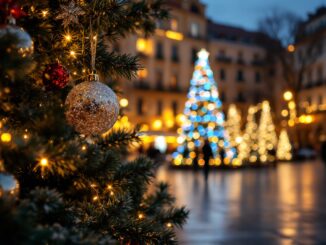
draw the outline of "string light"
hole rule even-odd
[[[71,50],[69,54],[70,54],[71,57],[76,58],[76,52],[73,50]]]
[[[41,167],[47,167],[49,163],[47,158],[41,158],[40,162],[39,162]]]
[[[95,202],[96,201],[99,199],[98,195],[94,195],[96,196],[93,196],[92,200]]]
[[[26,134],[23,134],[23,139],[27,140],[29,138],[28,134],[24,133]]]
[[[47,18],[48,12],[47,10],[43,10],[42,12],[42,16],[45,18],[46,16]]]
[[[84,145],[81,147],[82,151],[86,151],[87,150],[87,146],[85,145]]]
[[[144,214],[143,213],[139,213],[138,215],[138,219],[144,219]]]
[[[172,222],[171,224],[170,222],[165,225],[169,228],[173,227],[172,226]]]
[[[68,42],[72,41],[72,36],[69,34],[65,34],[67,35],[64,35],[65,40]]]

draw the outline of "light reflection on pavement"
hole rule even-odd
[[[273,244],[285,245],[290,244],[326,244],[326,167],[319,161],[301,163],[280,163],[277,168],[253,169],[230,171],[211,172],[208,183],[205,183],[203,173],[186,170],[168,170],[165,165],[158,170],[157,179],[170,183],[170,190],[177,198],[177,205],[186,205],[191,212],[189,219],[183,230],[178,232],[179,244],[230,244],[234,245],[241,244],[262,244],[266,245]]]

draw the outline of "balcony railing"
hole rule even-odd
[[[217,57],[216,55],[216,61],[222,63],[230,63],[232,62],[232,58],[227,56],[222,55],[218,55]]]
[[[264,66],[265,64],[266,63],[262,60],[254,60],[250,63],[254,66]]]
[[[157,84],[154,86],[150,86],[149,82],[144,80],[140,80],[138,81],[134,81],[133,83],[133,87],[137,89],[146,90],[158,91],[165,92],[185,92],[183,89],[178,86],[172,86],[166,87],[162,84]]]

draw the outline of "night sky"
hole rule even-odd
[[[318,7],[322,5],[326,6],[326,0],[200,0],[207,5],[206,12],[207,16],[218,22],[225,24],[228,24],[249,29],[254,30],[256,29],[258,20],[262,18],[265,15],[271,12],[272,9],[284,9],[293,12],[297,14],[303,18],[306,18],[308,12],[312,12]]]

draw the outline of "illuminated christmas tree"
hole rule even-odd
[[[241,160],[248,161],[251,163],[257,162],[258,158],[258,137],[257,132],[258,126],[256,122],[255,115],[258,109],[254,106],[250,106],[248,110],[247,121],[241,144],[239,146],[239,157]]]
[[[268,101],[264,101],[263,103],[262,101],[262,108],[260,121],[258,130],[258,134],[259,160],[264,163],[265,162],[271,162],[275,160],[275,150],[277,142],[277,138],[275,130],[275,127],[272,120],[271,109]]]
[[[213,73],[209,65],[208,57],[209,53],[205,50],[201,50],[198,54],[198,59],[195,64],[195,69],[191,82],[184,111],[185,118],[178,140],[179,145],[176,152],[173,155],[175,165],[192,165],[195,159],[198,161],[199,165],[203,165],[204,161],[199,153],[203,144],[204,139],[208,139],[210,143],[214,156],[211,160],[210,164],[215,165],[221,165],[221,159],[220,155],[224,155],[224,164],[230,164],[238,165],[239,161],[236,157],[236,150],[230,146],[224,126],[224,115],[222,111],[222,104],[218,94],[217,86],[214,80]]]
[[[278,160],[290,160],[292,159],[292,155],[291,151],[292,149],[290,141],[286,130],[284,129],[282,129],[280,133],[279,139],[277,147],[277,151],[276,155]]]
[[[225,125],[226,130],[228,134],[230,143],[232,147],[234,147],[238,149],[239,145],[240,144],[242,140],[241,133],[241,117],[235,105],[233,104],[232,103],[229,107],[227,115],[227,119]]]

